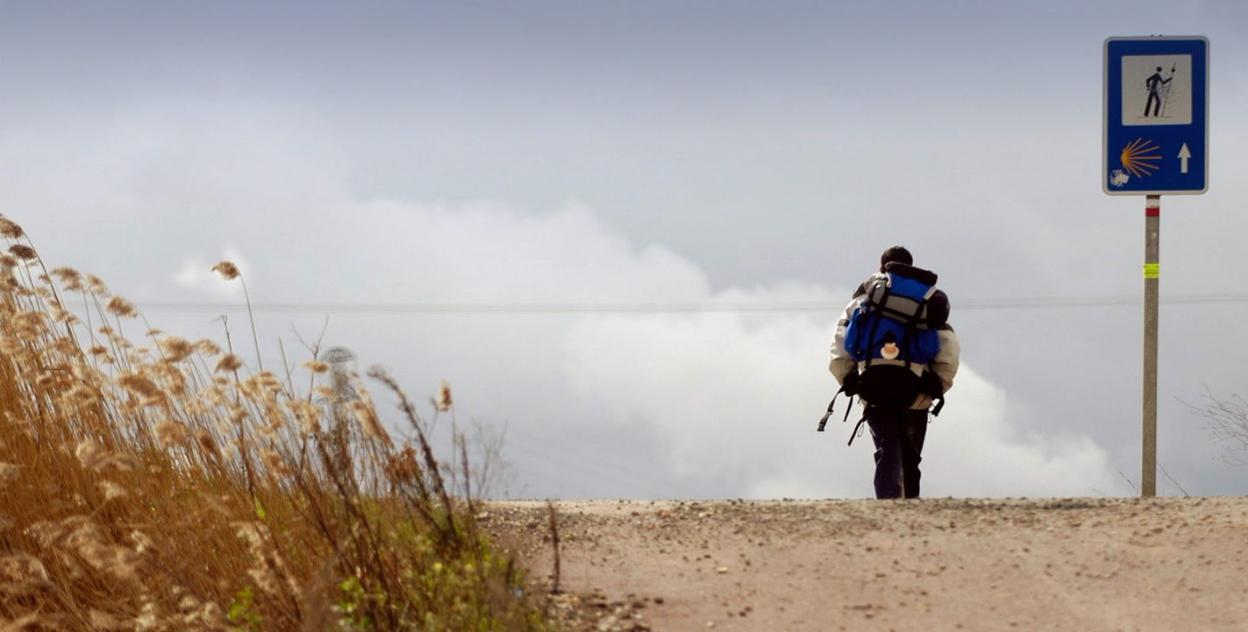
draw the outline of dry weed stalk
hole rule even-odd
[[[552,545],[553,557],[553,566],[551,594],[560,594],[561,567],[560,552],[560,541],[558,528],[557,513],[553,501],[547,501],[548,523]]]
[[[420,417],[392,378],[379,371],[370,373],[395,394],[415,436],[409,441],[390,436],[363,384],[315,347],[307,368],[309,391],[295,393],[289,367],[284,381],[257,364],[254,373],[232,349],[208,340],[189,341],[148,328],[149,346],[133,342],[122,333],[123,319],[143,319],[136,305],[112,294],[99,278],[64,267],[47,272],[21,226],[0,216],[0,237],[11,241],[0,259],[0,482],[6,495],[0,525],[0,626],[81,629],[532,629],[545,627],[523,593],[512,559],[492,550],[474,526],[469,503],[444,479]],[[236,265],[223,261],[213,268],[226,279],[242,279]],[[444,386],[436,407],[451,407],[450,388]],[[81,296],[81,307],[68,307],[61,294]]]
[[[1238,394],[1227,398],[1217,397],[1207,389],[1203,396],[1204,400],[1200,405],[1188,404],[1190,409],[1206,419],[1206,429],[1215,441],[1220,444],[1223,450],[1223,458],[1230,464],[1240,466],[1248,464],[1248,400]]]

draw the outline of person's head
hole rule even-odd
[[[1156,67],[1156,72],[1161,72],[1162,70],[1162,68],[1160,67]]]
[[[913,265],[913,258],[910,252],[904,246],[893,246],[885,250],[881,256],[880,271],[883,272],[886,265],[892,262],[897,262],[909,265]]]

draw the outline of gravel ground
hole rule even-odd
[[[1169,498],[1165,499],[1049,499],[874,501],[605,501],[556,503],[562,591],[551,606],[572,630],[1126,630],[1248,630],[1248,498]],[[553,577],[553,548],[546,503],[537,501],[491,502],[480,516],[483,525],[528,562],[531,575],[548,589]]]

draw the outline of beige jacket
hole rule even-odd
[[[832,348],[829,369],[839,384],[843,384],[845,378],[851,370],[857,371],[862,369],[850,355],[845,346],[845,337],[850,317],[864,295],[859,292],[847,305],[838,323]],[[926,368],[931,370],[941,379],[945,393],[952,387],[959,365],[960,344],[953,328],[947,325],[939,331],[940,349],[935,359]],[[931,407],[933,402],[931,397],[925,394],[920,394],[911,408],[925,410]],[[912,368],[919,376],[926,369],[922,366],[917,366]]]

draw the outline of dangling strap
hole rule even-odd
[[[854,439],[861,434],[861,429],[864,424],[867,420],[867,417],[864,411],[864,414],[857,423],[851,433],[851,435],[847,445],[851,446]]]
[[[817,432],[824,432],[827,421],[834,411],[834,406],[837,399],[842,392],[845,392],[843,387],[838,390],[830,402],[826,412],[820,420],[817,427]]]
[[[834,412],[834,406],[837,399],[844,391],[844,387],[841,387],[834,396],[829,405],[826,412],[820,420],[816,430],[819,432],[824,432],[827,421]],[[852,410],[855,397],[854,395],[850,395],[845,413],[843,419],[843,423],[847,420],[849,415]]]

